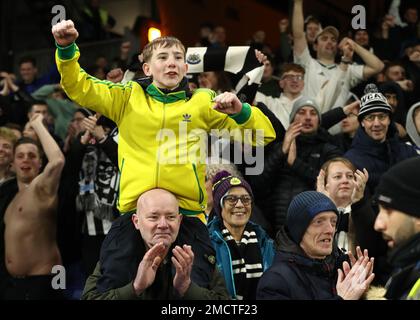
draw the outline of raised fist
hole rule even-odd
[[[59,46],[64,47],[68,46],[74,42],[78,38],[79,34],[75,27],[73,22],[70,20],[63,20],[52,27],[52,33],[56,42]]]

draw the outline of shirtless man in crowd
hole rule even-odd
[[[52,266],[61,264],[61,258],[56,241],[56,211],[58,199],[57,194],[60,176],[65,162],[64,157],[58,146],[44,125],[42,115],[36,114],[31,117],[30,123],[40,140],[42,147],[30,138],[22,138],[16,143],[14,151],[13,164],[16,174],[18,191],[6,209],[4,216],[5,265],[10,276],[8,280],[4,294],[4,298],[17,300],[46,299],[53,299],[58,296],[58,291],[52,288]],[[42,166],[42,148],[48,160],[44,170],[40,173]]]

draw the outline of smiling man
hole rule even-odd
[[[392,117],[392,109],[384,95],[378,92],[376,86],[372,84],[368,84],[365,89],[365,94],[361,100],[361,107],[358,115],[358,119],[361,125],[357,131],[352,143],[351,147],[345,155],[359,170],[366,168],[369,173],[369,177],[368,186],[371,194],[373,194],[379,182],[381,175],[394,165],[403,160],[417,155],[414,148],[399,141],[398,132]]]
[[[11,163],[13,159],[13,148],[15,143],[17,139],[13,133],[10,129],[4,127],[0,127],[0,186],[4,182],[13,177],[13,173],[11,170]]]
[[[302,65],[306,69],[305,78],[305,86],[303,94],[314,98],[329,80],[331,86],[327,89],[329,95],[335,96],[330,105],[325,107],[322,111],[326,111],[338,106],[343,106],[347,98],[350,89],[356,86],[360,82],[369,78],[380,72],[384,66],[383,62],[376,56],[354,41],[346,37],[339,43],[339,32],[334,26],[327,26],[318,32],[314,40],[313,47],[316,52],[316,59],[312,58],[309,51],[308,44],[304,31],[303,0],[294,0],[292,22],[294,62]],[[363,65],[353,64],[353,56],[355,52],[363,61]],[[335,58],[339,48],[342,52],[340,64],[335,64]]]
[[[318,104],[314,100],[307,97],[301,97],[294,103],[289,118],[290,125],[287,130],[282,144],[278,146],[276,150],[269,154],[265,162],[264,171],[261,176],[264,180],[264,186],[261,188],[266,188],[267,182],[271,185],[271,191],[264,200],[262,207],[271,215],[276,233],[286,220],[287,208],[294,196],[303,191],[313,189],[316,181],[319,170],[324,162],[335,157],[343,155],[341,151],[337,146],[330,143],[330,137],[324,128],[320,128],[321,120]]]
[[[307,191],[299,194],[293,199],[288,209],[286,226],[278,233],[277,238],[278,249],[272,267],[264,273],[258,285],[257,298],[261,299],[296,300],[325,300],[335,299],[354,300],[359,299],[369,286],[374,277],[372,273],[372,259],[369,259],[366,250],[363,255],[359,249],[357,262],[353,260],[351,271],[347,262],[343,262],[344,275],[341,270],[337,269],[344,254],[333,248],[333,241],[338,218],[338,211],[334,203],[324,194],[314,191]]]
[[[174,195],[163,189],[152,189],[142,194],[138,199],[136,213],[124,215],[114,222],[113,227],[118,229],[127,228],[137,229],[136,236],[129,240],[133,242],[134,247],[112,248],[112,250],[130,251],[131,263],[122,267],[115,264],[107,271],[112,272],[113,282],[106,290],[102,290],[96,285],[102,280],[102,266],[99,261],[93,274],[87,279],[82,299],[109,300],[129,300],[196,299],[226,299],[227,295],[223,279],[216,268],[213,274],[209,286],[205,288],[197,285],[191,278],[191,274],[194,255],[189,245],[176,245],[183,217],[179,212],[178,201]]]
[[[0,253],[4,256],[6,270],[10,276],[4,294],[4,298],[15,300],[52,299],[59,298],[60,291],[52,289],[52,270],[54,266],[61,264],[61,258],[56,241],[56,211],[58,198],[57,193],[61,174],[64,164],[64,157],[58,146],[43,124],[43,116],[36,113],[31,119],[30,124],[35,131],[43,147],[28,137],[18,140],[14,148],[13,167],[16,173],[17,193],[10,201],[4,213],[4,252]],[[42,150],[44,150],[49,161],[42,172]]]

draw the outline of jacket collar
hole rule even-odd
[[[392,266],[397,268],[401,268],[416,262],[420,261],[420,233],[418,233],[400,245],[390,252],[389,257],[389,261]]]
[[[334,274],[335,266],[340,264],[336,262],[342,260],[342,253],[334,248],[332,254],[324,259],[314,259],[307,256],[303,249],[290,238],[285,226],[283,226],[276,235],[276,244],[277,248],[276,253],[275,260],[295,264],[310,271],[315,274],[321,275],[330,274]],[[341,268],[342,262],[340,266]]]
[[[381,142],[376,141],[367,134],[362,126],[358,128],[355,136],[352,142],[352,148],[359,149],[365,149],[367,153],[371,154],[375,154],[381,150],[386,150],[387,143],[395,144],[399,142],[398,137],[398,133],[394,122],[391,122],[389,126],[385,141]]]
[[[158,88],[152,83],[152,79],[149,77],[136,80],[149,95],[155,99],[166,104],[169,103],[173,103],[178,101],[187,100],[191,95],[188,86],[188,78],[184,77],[177,88],[173,90],[163,89]]]

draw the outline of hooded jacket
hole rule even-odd
[[[215,92],[207,89],[197,89],[190,98],[184,87],[175,92],[164,93],[152,84],[129,81],[125,85],[97,79],[87,74],[78,64],[80,53],[75,43],[65,48],[57,48],[56,61],[61,77],[61,83],[67,95],[75,102],[102,114],[116,123],[119,130],[119,139],[118,158],[121,177],[120,184],[120,193],[117,205],[120,212],[128,212],[135,209],[138,196],[148,190],[155,188],[164,188],[177,196],[183,214],[195,215],[203,212],[206,207],[207,197],[205,190],[205,156],[202,152],[206,145],[204,140],[212,129],[226,129],[230,131],[236,129],[263,129],[265,139],[256,143],[255,133],[253,130],[253,142],[258,145],[267,144],[275,138],[274,130],[269,120],[257,108],[244,104],[240,113],[229,116],[212,109]]]
[[[336,283],[337,273],[335,265],[336,260],[327,258],[322,260],[313,259],[308,257],[300,247],[299,245],[292,241],[285,228],[282,228],[279,232],[277,238],[279,245],[279,249],[276,254],[272,266],[263,275],[259,282],[257,292],[257,299],[278,300],[320,300],[341,299],[336,292]]]
[[[407,114],[406,123],[406,127],[407,133],[411,139],[411,140],[415,146],[419,149],[420,149],[420,135],[417,130],[414,120],[414,114],[416,109],[420,107],[420,102],[418,102],[413,105],[410,108]]]
[[[351,149],[346,152],[344,156],[348,159],[360,170],[366,168],[369,173],[369,179],[367,183],[371,194],[373,194],[379,182],[381,176],[390,168],[397,163],[403,160],[417,155],[417,154],[414,148],[399,141],[398,134],[395,124],[392,121],[388,128],[387,137],[384,142],[380,142],[376,141],[367,135],[363,127],[359,127],[353,140]]]

